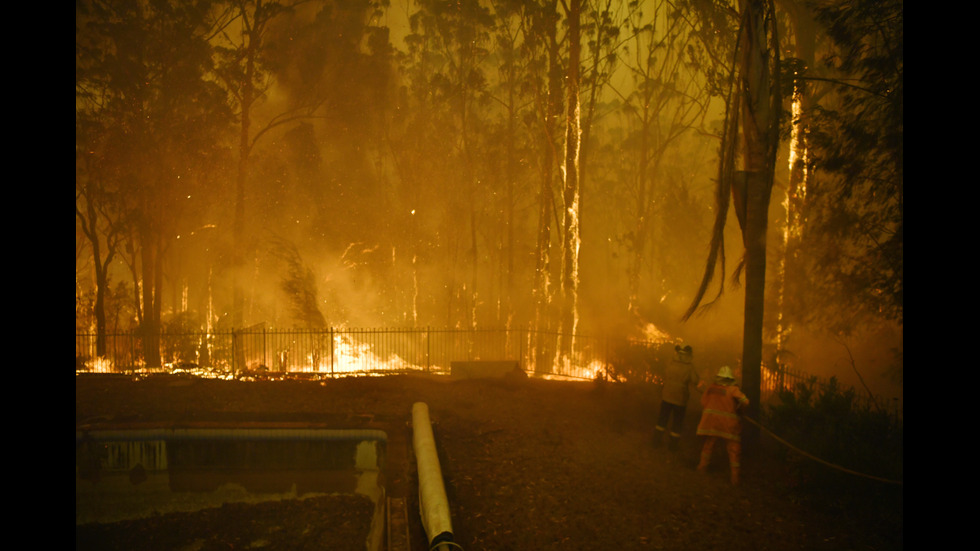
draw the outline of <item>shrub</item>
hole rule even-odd
[[[799,384],[791,391],[784,391],[778,395],[778,402],[765,411],[764,423],[773,433],[807,453],[831,464],[859,473],[889,480],[903,480],[903,423],[899,416],[876,408],[860,400],[854,388],[843,388],[834,377],[826,384],[818,385],[815,379]],[[901,524],[902,512],[902,486],[839,470],[780,446],[778,454],[785,462],[796,482],[796,489],[802,496],[833,507],[854,510],[855,506],[880,518],[889,517]]]

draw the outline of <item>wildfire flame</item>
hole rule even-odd
[[[107,357],[97,357],[89,362],[86,362],[86,366],[90,372],[101,373],[111,373],[113,369],[111,360]]]
[[[646,341],[648,341],[659,344],[670,342],[674,339],[670,335],[656,327],[653,323],[647,323],[642,329]]]

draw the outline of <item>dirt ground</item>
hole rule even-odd
[[[450,504],[455,540],[465,551],[576,549],[882,550],[903,548],[902,522],[877,522],[872,511],[839,511],[833,514],[806,506],[780,464],[765,454],[743,458],[742,485],[729,485],[725,452],[717,448],[712,468],[706,475],[695,470],[700,446],[693,434],[699,411],[688,411],[687,433],[678,452],[652,446],[652,435],[659,398],[657,389],[588,382],[469,380],[413,375],[310,381],[223,381],[180,376],[133,377],[86,375],[76,377],[76,429],[117,427],[272,426],[343,428],[379,428],[388,434],[386,481],[388,495],[408,502],[411,550],[428,549],[417,511],[418,498],[410,424],[412,403],[422,401],[429,407]],[[304,513],[251,509],[252,520],[242,521],[242,513],[229,509],[211,516],[159,518],[150,523],[76,528],[76,548],[104,549],[99,538],[116,538],[121,548],[171,549],[304,549],[363,549],[362,528],[344,512],[359,505],[334,500],[329,503],[299,505]],[[279,541],[245,528],[268,518],[336,518],[332,537],[314,529],[312,537]],[[149,544],[162,538],[152,534],[191,531],[193,526],[205,526],[204,532],[182,543]],[[291,527],[284,521],[264,532],[311,534],[310,526]],[[329,507],[329,516],[315,507]]]

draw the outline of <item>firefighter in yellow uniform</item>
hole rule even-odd
[[[699,383],[698,374],[692,363],[693,353],[691,346],[685,346],[675,345],[676,358],[665,368],[661,407],[655,431],[654,445],[659,446],[663,441],[665,433],[670,426],[668,445],[671,450],[676,450],[680,440],[691,386]]]
[[[712,385],[706,389],[701,398],[703,409],[702,415],[696,434],[705,438],[698,469],[705,472],[710,462],[715,442],[719,439],[725,439],[731,470],[731,481],[734,486],[739,484],[741,446],[740,442],[741,424],[738,412],[746,407],[749,401],[736,384],[734,375],[730,367],[724,365],[719,370]]]

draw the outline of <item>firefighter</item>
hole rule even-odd
[[[663,440],[669,423],[670,427],[668,447],[672,450],[676,450],[680,437],[690,392],[690,385],[698,385],[699,377],[692,363],[693,353],[691,346],[685,346],[675,345],[675,359],[666,367],[662,395],[662,399],[658,421],[655,427],[655,434],[654,445],[659,446]]]
[[[701,398],[703,409],[701,420],[697,429],[697,435],[705,437],[700,460],[697,470],[703,472],[707,470],[715,443],[718,439],[725,439],[731,471],[731,484],[739,485],[741,443],[740,439],[741,427],[739,411],[747,407],[749,400],[736,384],[734,375],[730,367],[724,365],[719,370],[712,385],[707,388]]]

